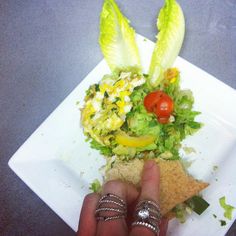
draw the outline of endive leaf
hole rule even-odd
[[[178,3],[174,0],[165,0],[165,5],[161,10],[158,17],[157,22],[157,27],[159,31],[157,37],[157,41],[153,53],[149,70],[149,83],[154,87],[158,86],[158,85],[163,78],[164,71],[168,68],[172,66],[175,60],[178,55],[182,45],[184,37],[185,29],[185,22],[183,13],[181,8]]]
[[[135,67],[140,68],[140,59],[135,39],[135,33],[134,29],[130,27],[128,19],[123,16],[117,5],[114,0],[105,0],[101,14],[100,23],[100,36],[99,40],[100,46],[106,61],[112,71],[118,70],[124,68],[131,67]]]

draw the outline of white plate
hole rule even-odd
[[[95,178],[102,179],[98,168],[103,165],[104,161],[97,151],[91,149],[85,140],[80,123],[80,112],[76,103],[82,104],[86,89],[92,84],[98,82],[109,70],[103,59],[89,74],[40,126],[19,149],[9,161],[9,165],[16,174],[72,228],[76,231],[81,207],[84,196],[89,192],[89,185]],[[204,197],[212,205],[200,216],[194,214],[190,216],[185,224],[179,224],[175,219],[170,222],[168,235],[181,236],[197,235],[220,236],[226,233],[236,216],[236,211],[234,211],[232,221],[227,221],[227,226],[221,227],[218,219],[223,219],[223,211],[219,205],[218,199],[222,196],[226,196],[227,202],[236,207],[236,180],[235,176],[236,156],[236,110],[232,108],[236,105],[236,91],[182,58],[177,58],[175,65],[181,70],[182,88],[190,88],[194,93],[196,109],[203,112],[198,119],[206,125],[195,135],[184,141],[186,145],[193,147],[197,150],[196,154],[189,155],[188,159],[195,160],[190,170],[195,177],[208,181],[210,185],[203,193]],[[137,36],[143,66],[147,72],[154,44],[141,36]],[[217,171],[212,170],[215,165],[219,166]],[[213,218],[213,214],[217,214],[217,219]]]

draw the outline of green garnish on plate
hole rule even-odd
[[[193,210],[195,212],[199,215],[200,215],[209,207],[209,203],[201,197],[199,196],[194,196],[189,200],[188,199],[187,203]]]
[[[232,206],[228,204],[226,204],[226,197],[224,196],[219,199],[220,206],[224,209],[225,213],[224,211],[224,217],[230,220],[232,219],[232,213],[234,209],[235,211],[235,207]]]

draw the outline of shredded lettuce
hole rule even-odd
[[[112,150],[113,152],[113,153],[119,156],[127,156],[131,158],[133,158],[135,156],[136,152],[136,148],[134,147],[128,147],[120,145],[118,145]]]
[[[187,217],[187,213],[190,213],[191,215],[191,211],[192,212],[190,208],[189,209],[188,211],[187,209],[187,205],[185,203],[181,203],[177,205],[176,206],[176,207],[172,209],[172,212],[174,212],[176,217],[180,223],[185,223]]]
[[[157,121],[156,117],[152,117],[155,116],[147,112],[146,109],[145,109],[143,104],[141,104],[133,108],[132,112],[129,113],[127,117],[127,119],[129,130],[130,131],[134,134],[138,136],[147,135],[152,135],[158,137],[160,132],[160,128]]]
[[[110,156],[112,153],[112,151],[110,147],[109,146],[105,146],[99,143],[94,139],[92,139],[90,143],[90,147],[92,148],[100,151],[100,154],[107,156]]]
[[[179,150],[181,146],[181,141],[186,138],[186,136],[191,135],[196,132],[201,128],[202,124],[194,120],[199,113],[193,110],[194,99],[190,90],[181,90],[180,85],[180,77],[178,73],[174,81],[165,78],[159,85],[157,88],[171,96],[174,101],[174,105],[173,120],[167,124],[160,124],[157,120],[156,115],[152,113],[148,113],[143,103],[145,96],[152,90],[145,84],[134,89],[130,97],[133,106],[130,112],[126,114],[126,119],[124,123],[121,127],[121,131],[131,136],[137,137],[145,135],[151,135],[156,137],[155,141],[149,145],[142,148],[134,147],[130,147],[119,145],[116,140],[107,135],[111,138],[109,144],[103,145],[99,143],[90,137],[91,142],[90,143],[92,148],[99,150],[102,155],[111,156],[115,155],[122,158],[131,159],[135,157],[139,158],[143,158],[147,153],[152,152],[152,156],[156,158],[160,157],[161,158],[171,160],[175,160],[180,159]]]
[[[117,70],[121,70],[128,67],[134,67],[141,68],[140,58],[137,45],[135,39],[135,33],[134,29],[130,27],[128,19],[123,16],[117,5],[114,0],[105,0],[101,14],[100,23],[100,36],[99,40],[100,46],[106,61],[112,71]]]
[[[149,70],[149,82],[151,86],[156,87],[160,83],[163,78],[164,72],[167,69],[171,67],[179,53],[183,42],[185,30],[185,22],[183,13],[181,8],[178,3],[174,0],[165,0],[165,5],[161,10],[158,17],[157,22],[157,27],[159,31],[155,48],[154,49]]]
[[[102,189],[100,181],[97,179],[96,179],[91,183],[89,188],[92,192],[97,193],[101,192],[101,188]]]

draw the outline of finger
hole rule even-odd
[[[141,189],[140,200],[147,199],[152,200],[158,203],[159,201],[159,192],[160,176],[160,172],[159,167],[156,163],[155,161],[151,160],[147,161],[146,161],[144,165],[141,183]]]
[[[119,196],[120,197],[126,201],[128,205],[137,200],[139,193],[135,187],[131,184],[122,182],[122,181],[117,180],[115,181],[110,181],[106,183],[105,184],[103,188],[102,194],[112,193]]]
[[[79,225],[78,229],[77,236],[95,236],[96,234],[97,223],[94,215],[98,201],[100,197],[100,195],[95,193],[91,193],[93,194],[88,194],[84,199],[82,209],[80,215]]]
[[[150,200],[154,201],[158,203],[159,201],[159,193],[160,175],[160,171],[158,166],[155,161],[151,160],[145,162],[142,175],[141,186],[141,191],[139,199],[139,201],[144,200]],[[156,234],[155,233],[146,227],[140,226],[136,226],[131,229],[130,235],[133,236],[137,236],[141,235],[146,236],[153,236]]]
[[[168,219],[166,218],[162,218],[161,220],[160,227],[160,231],[159,236],[166,236],[168,227]]]
[[[120,181],[108,181],[103,187],[102,195],[103,194],[104,195],[108,193],[111,193],[116,195],[123,199],[129,204],[138,198],[138,193],[134,186],[124,183]],[[126,222],[124,218],[120,218],[122,219],[118,219],[109,221],[99,221],[97,225],[97,236],[108,236],[112,235],[117,236],[123,236],[128,235],[128,230]],[[110,212],[105,213],[109,214],[114,215],[114,214]]]

